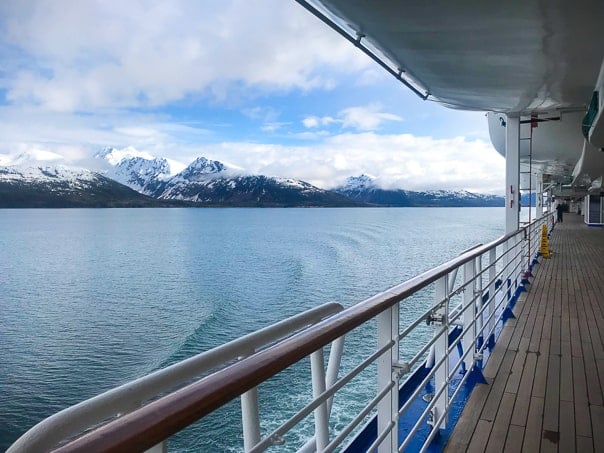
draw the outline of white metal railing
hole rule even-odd
[[[120,386],[63,410],[40,422],[22,436],[8,449],[7,453],[47,451],[62,441],[118,416],[131,412],[150,400],[190,382],[212,369],[222,366],[234,360],[249,356],[259,350],[327,317],[343,310],[342,304],[332,302],[319,306],[272,325],[249,334]],[[242,396],[242,409],[245,438],[252,445],[257,443],[259,435],[257,393],[252,390]],[[335,365],[339,358],[334,352],[333,361]]]
[[[430,426],[420,451],[426,449],[441,429],[447,426],[451,405],[493,341],[500,321],[509,315],[510,308],[522,289],[540,245],[541,225],[550,223],[551,215],[546,215],[516,232],[485,245],[476,246],[454,259],[390,289],[315,323],[255,354],[256,346],[245,349],[247,357],[181,389],[176,393],[166,395],[71,442],[56,451],[89,451],[99,448],[151,447],[191,423],[179,421],[184,418],[199,419],[235,397],[243,395],[244,451],[261,452],[272,446],[286,443],[291,430],[311,419],[314,433],[307,442],[290,446],[300,451],[330,452],[350,444],[354,435],[376,415],[377,429],[374,442],[366,451],[392,452],[405,450],[419,431]],[[311,401],[269,432],[260,433],[256,387],[276,374],[310,356],[311,370],[308,380]],[[337,396],[368,369],[375,377],[375,391],[367,394],[366,403],[356,409],[345,424],[337,426],[330,416]],[[405,438],[399,439],[397,425],[430,382],[434,392]],[[356,336],[364,338],[364,346],[376,344],[362,354],[345,354],[351,362],[346,371],[340,368],[342,348]],[[432,298],[427,308],[412,320],[401,316],[401,311],[411,306],[419,295]],[[420,383],[405,401],[399,401],[399,390],[420,368],[423,372]],[[323,351],[330,345],[330,359],[326,370]],[[24,451],[20,439],[8,452]]]

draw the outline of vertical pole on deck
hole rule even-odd
[[[477,278],[475,285],[475,312],[477,313],[481,311],[483,307],[483,280],[484,276],[483,271],[483,267],[482,254],[475,259],[475,274]],[[478,342],[475,347],[480,348],[484,340],[484,312],[479,316],[477,316],[476,323],[476,330],[478,338]]]
[[[506,124],[506,208],[505,212],[506,216],[506,234],[514,232],[519,228],[519,192],[520,158],[520,119],[519,115],[508,114]]]
[[[488,325],[488,329],[491,333],[487,340],[490,348],[494,343],[494,336],[496,320],[495,311],[496,313],[496,293],[497,289],[496,286],[497,266],[496,268],[497,255],[496,246],[489,251],[489,291],[489,310],[488,310],[490,319]]]
[[[470,370],[473,364],[477,334],[477,323],[474,322],[476,315],[475,286],[476,287],[475,277],[476,273],[475,268],[475,261],[471,260],[463,265],[464,292],[463,293],[463,313],[462,317],[464,330],[462,340],[464,354],[471,349],[472,351],[464,361],[464,370]]]
[[[329,416],[328,412],[327,401],[323,401],[314,411],[315,423],[315,451],[319,453],[323,451],[329,442]],[[316,399],[325,392],[326,386],[323,347],[311,354],[311,370],[312,380],[313,398]]]
[[[157,444],[144,452],[145,453],[167,453],[168,451],[167,440],[165,440]]]
[[[244,451],[247,452],[251,450],[256,444],[260,442],[260,428],[258,402],[258,395],[257,388],[255,387],[241,395],[241,407],[244,443]]]
[[[398,362],[398,346],[399,304],[395,304],[394,306],[381,312],[377,317],[378,343],[378,349],[391,344],[390,350],[379,357],[377,361],[377,375],[378,391],[392,385],[390,392],[379,402],[377,407],[378,429],[378,436],[383,432],[388,432],[384,439],[378,448],[378,453],[389,453],[398,450],[398,429],[397,425],[398,405],[398,379],[395,379],[395,374],[393,368],[393,364]]]
[[[551,232],[554,226],[553,205],[553,199],[552,188],[550,187],[547,192],[548,201],[547,210],[548,214],[550,214],[548,217],[548,223],[547,221],[548,228],[548,232],[552,233]]]
[[[536,176],[536,186],[537,184],[536,193],[537,194],[536,201],[536,218],[541,218],[543,215],[543,174],[539,171]]]
[[[435,396],[441,390],[443,390],[437,398],[433,411],[431,423],[434,429],[446,429],[447,417],[444,418],[440,426],[436,426],[436,421],[444,414],[448,414],[448,381],[449,367],[448,350],[449,346],[448,337],[448,333],[449,301],[447,296],[448,290],[447,277],[446,275],[435,282],[435,304],[443,304],[437,311],[437,318],[440,318],[435,329],[434,336],[438,338],[434,342],[435,360],[436,365],[444,357],[444,362],[437,366],[434,377],[435,385]]]
[[[506,225],[506,234],[513,233],[519,229],[520,199],[519,185],[520,179],[520,116],[517,114],[508,114],[506,124],[506,205],[505,209]],[[518,264],[520,257],[511,258],[516,254],[516,249],[518,236],[507,241],[506,265],[507,271],[505,276],[508,281],[510,293],[514,294],[518,281]]]

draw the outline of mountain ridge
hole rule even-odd
[[[12,165],[0,166],[0,207],[73,207],[138,206],[177,206],[334,207],[371,206],[395,207],[432,206],[437,207],[468,206],[504,206],[503,196],[476,194],[466,191],[449,191],[445,190],[413,191],[401,189],[381,189],[376,183],[376,178],[366,174],[349,177],[344,185],[331,190],[322,189],[303,181],[291,178],[247,174],[241,169],[201,156],[179,171],[174,171],[172,161],[130,148],[119,150],[107,147],[95,155],[107,167],[103,174],[82,168],[69,167],[48,159],[37,163],[18,155]]]
[[[496,195],[478,194],[463,190],[459,191],[442,190],[413,191],[402,189],[384,189],[377,186],[375,179],[377,179],[363,173],[362,175],[349,177],[343,186],[335,187],[334,191],[345,195],[354,200],[375,206],[395,207],[505,207],[505,197]]]
[[[61,165],[57,166],[28,166],[21,167],[16,166],[6,167],[0,167],[0,208],[60,208],[105,207],[159,207],[184,206],[184,203],[159,200],[140,193],[116,181],[98,173],[83,169],[76,169]]]

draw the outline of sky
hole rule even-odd
[[[384,188],[466,190],[485,193],[502,193],[504,186],[504,160],[491,146],[484,112],[467,112],[450,109],[419,98],[344,39],[292,0],[128,0],[1,0],[0,5],[0,163],[8,164],[16,155],[35,155],[59,163],[95,168],[99,160],[92,157],[105,147],[130,148],[186,164],[201,156],[242,168],[249,173],[298,178],[325,189],[343,184],[348,176],[371,175]]]

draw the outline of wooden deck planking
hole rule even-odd
[[[524,429],[518,426],[510,425],[509,430],[504,449],[505,452],[508,453],[522,452],[522,446],[524,433]]]
[[[536,266],[529,290],[513,310],[517,318],[504,329],[483,372],[488,383],[476,387],[446,447],[445,451],[530,451],[579,452],[604,451],[604,291],[604,229],[585,227],[579,216],[568,214],[564,223],[557,225],[550,242],[552,258],[543,260]]]
[[[535,452],[539,451],[541,441],[542,433],[543,403],[543,398],[536,397],[532,397],[530,401],[529,412],[526,424],[524,430],[523,451],[530,452]]]

